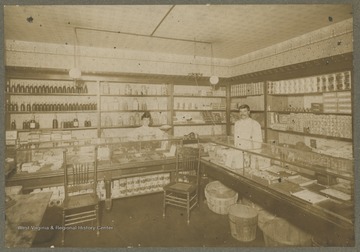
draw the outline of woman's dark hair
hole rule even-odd
[[[141,120],[145,118],[150,118],[151,120],[151,115],[149,111],[145,111],[143,115],[141,116]]]
[[[145,111],[143,115],[141,116],[141,120],[143,120],[145,118],[149,118],[151,122],[151,113],[149,111]]]

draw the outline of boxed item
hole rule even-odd
[[[323,112],[324,107],[322,103],[311,103],[311,111],[314,112],[319,112],[319,113]]]

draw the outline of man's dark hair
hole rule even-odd
[[[246,108],[249,112],[250,111],[250,107],[246,104],[243,104],[239,106],[239,110],[242,109]]]

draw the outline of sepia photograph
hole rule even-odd
[[[354,65],[356,49],[354,31],[360,31],[354,13],[359,13],[359,2],[273,3],[199,1],[195,4],[172,1],[141,3],[90,3],[72,4],[5,1],[2,7],[3,19],[1,107],[2,184],[3,196],[2,247],[8,249],[67,249],[71,248],[128,249],[174,248],[211,249],[276,249],[282,247],[356,249],[357,239],[357,182],[356,160],[359,152],[356,133],[360,123],[355,115],[358,72]]]

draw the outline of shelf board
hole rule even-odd
[[[99,112],[102,113],[107,113],[122,112],[143,112],[147,111],[156,112],[168,112],[169,110],[154,109],[151,109],[147,110],[103,110]]]
[[[194,95],[182,95],[174,94],[173,97],[178,98],[226,98],[226,96],[210,96]]]
[[[206,111],[213,112],[226,112],[226,110],[224,109],[202,109],[204,110],[198,109],[174,109],[174,112],[180,111],[183,112],[202,112]]]
[[[250,110],[250,113],[263,113],[266,111],[264,110]],[[237,109],[231,109],[230,112],[239,112],[239,110]]]
[[[149,97],[162,97],[167,98],[170,96],[168,95],[132,95],[116,94],[101,94],[100,97],[140,97],[144,98]]]
[[[81,93],[6,93],[6,95],[10,95],[27,96],[97,96],[97,94]]]
[[[141,125],[130,125],[122,126],[118,125],[120,126],[102,126],[99,128],[104,129],[110,129],[125,128],[125,129],[128,128],[137,128],[143,126]],[[160,124],[158,125],[153,125],[148,127],[159,127],[163,125],[164,124]]]
[[[43,132],[52,131],[66,131],[83,130],[93,130],[98,128],[96,127],[80,127],[78,128],[49,128],[31,129],[16,129],[16,131],[21,132],[35,132],[39,131]]]
[[[208,125],[212,126],[212,125],[216,126],[217,125],[226,125],[226,123],[186,123],[178,124],[174,123],[173,126],[201,126]]]
[[[346,92],[351,92],[350,88],[349,90],[339,90],[333,91],[317,92],[311,92],[295,93],[289,93],[273,94],[269,94],[267,95],[274,96],[298,96],[315,95],[321,95],[325,93],[329,93]]]
[[[297,113],[303,113],[319,115],[347,115],[351,116],[351,113],[335,113],[323,112],[319,112],[303,111],[268,111],[266,112],[271,112],[284,114]]]
[[[235,125],[235,122],[230,122],[230,125],[233,126]],[[263,130],[267,129],[265,127],[261,126],[261,129]]]
[[[72,111],[7,111],[7,113],[14,114],[52,114],[69,113],[95,113],[98,111],[96,110],[74,110]]]
[[[353,138],[347,138],[331,136],[317,134],[303,133],[305,132],[289,131],[280,130],[269,128],[266,129],[270,130],[283,133],[292,134],[307,136],[312,137],[325,138],[327,139],[338,140],[350,142],[354,141],[351,139]]]
[[[233,96],[229,97],[232,99],[233,98],[244,98],[258,96],[262,96],[265,94],[255,94],[251,95],[245,95]]]

